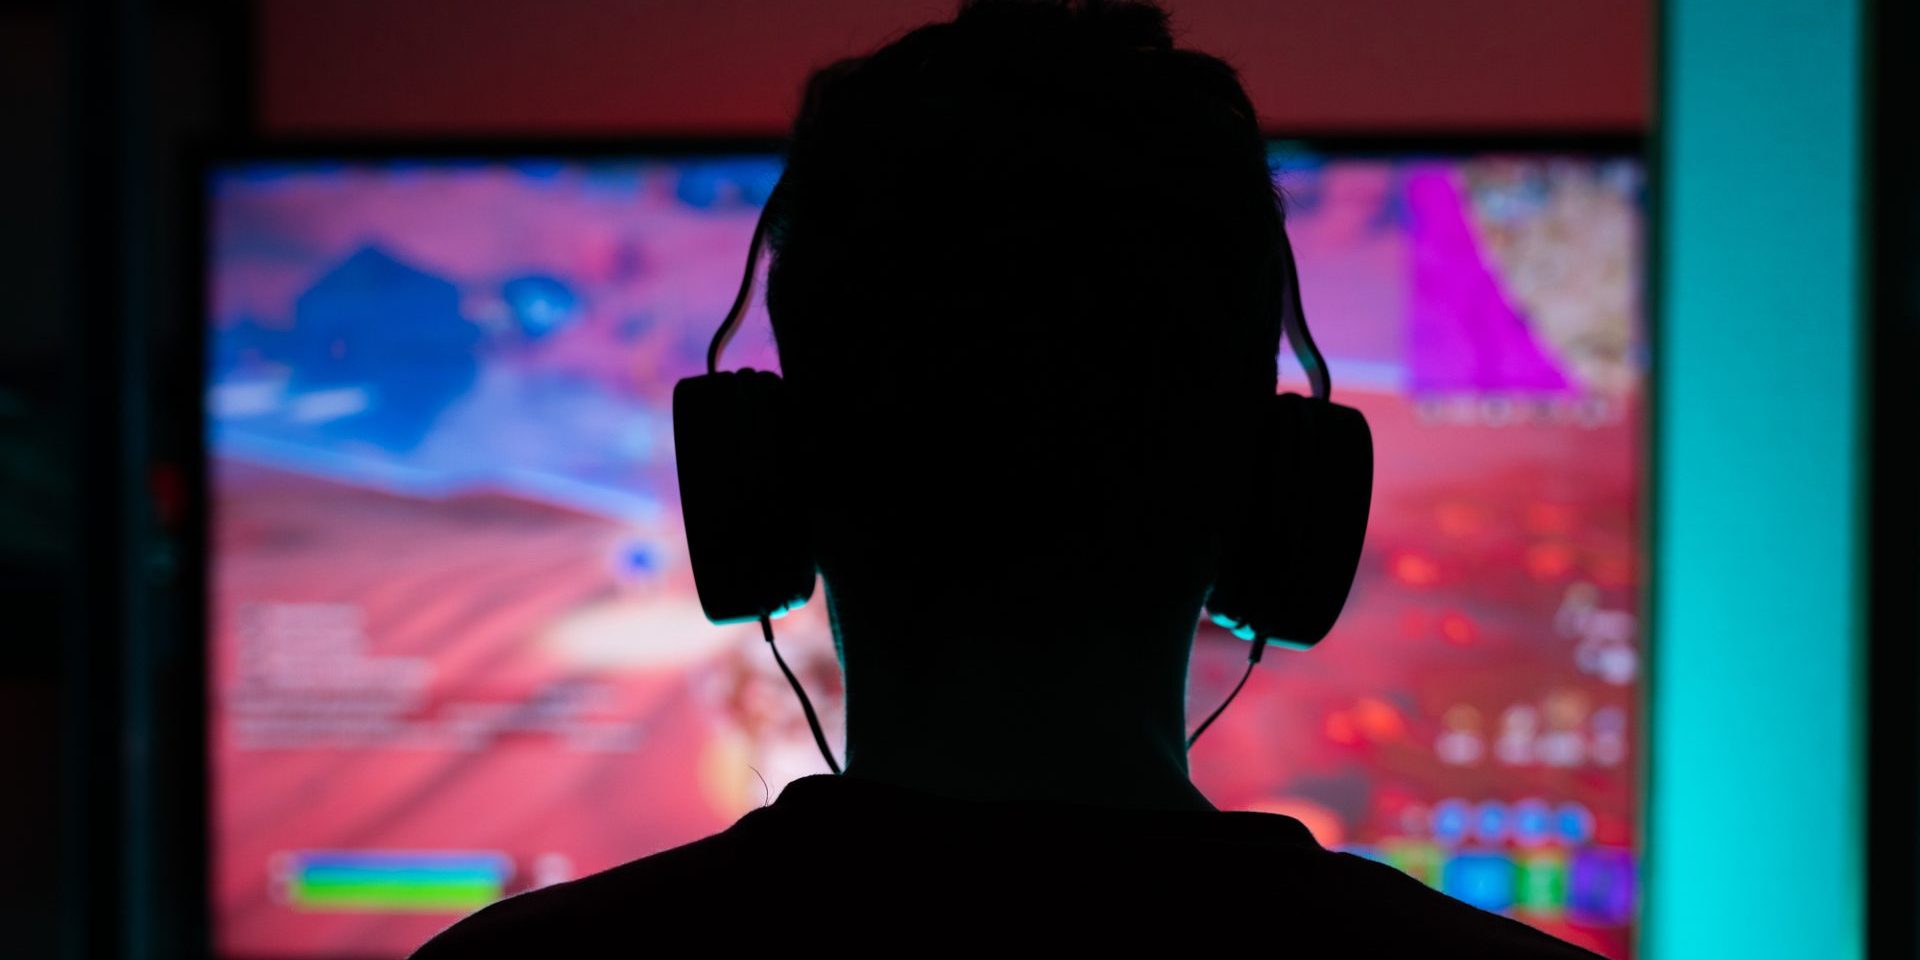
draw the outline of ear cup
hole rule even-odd
[[[673,418],[680,497],[691,565],[703,612],[716,625],[781,615],[809,601],[815,583],[815,562],[805,536],[795,487],[785,475],[791,414],[782,380],[773,373],[748,369],[683,378],[673,390]]]
[[[1206,608],[1215,621],[1244,639],[1305,648],[1317,644],[1330,632],[1346,601],[1356,573],[1369,517],[1373,477],[1373,443],[1365,418],[1355,409],[1291,393],[1271,397],[1256,445],[1261,455],[1247,521],[1232,537]]]

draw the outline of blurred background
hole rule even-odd
[[[1894,135],[1908,120],[1913,17],[1908,5],[1860,0],[1345,0],[1337,3],[1165,0],[1184,42],[1234,63],[1275,139],[1275,174],[1309,196],[1304,229],[1366,189],[1416,246],[1425,189],[1455,187],[1482,236],[1513,197],[1618,196],[1630,260],[1614,374],[1580,366],[1581,383],[1608,381],[1616,434],[1547,442],[1543,458],[1619,444],[1618,536],[1588,582],[1561,579],[1559,553],[1514,553],[1543,591],[1542,624],[1593,623],[1608,602],[1631,614],[1635,667],[1581,665],[1600,695],[1544,694],[1542,715],[1487,712],[1486,741],[1572,712],[1594,738],[1627,737],[1616,780],[1598,767],[1425,795],[1387,740],[1408,734],[1457,767],[1478,758],[1481,712],[1405,695],[1334,703],[1311,718],[1335,767],[1369,770],[1365,802],[1331,788],[1246,786],[1245,806],[1291,813],[1347,844],[1624,956],[1915,956],[1920,809],[1913,445],[1916,217],[1911,146]],[[339,768],[247,772],[276,781],[235,794],[226,666],[228,575],[302,530],[218,526],[270,506],[333,502],[210,463],[231,448],[281,471],[273,425],[220,432],[263,382],[214,354],[272,316],[242,317],[269,261],[363,284],[444,272],[485,340],[481,363],[526,378],[585,368],[537,341],[601,280],[407,253],[406,225],[324,224],[323,209],[461,217],[449,231],[499,231],[545,190],[576,189],[604,214],[607,191],[669,191],[658,234],[584,252],[605,283],[629,283],[691,244],[715,251],[679,274],[733,266],[807,72],[951,12],[946,0],[329,0],[13,0],[0,7],[0,291],[0,774],[0,954],[8,956],[388,956],[379,911],[329,915],[328,947],[278,948],[275,913],[312,891],[284,873],[393,867],[312,859],[348,841],[271,837],[252,872],[228,878],[213,845],[246,818],[290,816],[256,797],[320,789]],[[611,580],[553,636],[576,664],[600,656],[601,613],[629,626],[671,547],[644,505],[624,507]],[[1626,851],[1581,913],[1581,867],[1529,853],[1463,855],[1441,829],[1454,800],[1484,835],[1518,836],[1531,792],[1560,803],[1577,838]],[[746,668],[703,646],[673,676],[740,728],[713,740],[772,770]],[[619,344],[647,343],[651,324],[704,323],[711,291],[634,284],[646,310],[605,321]],[[494,874],[489,896],[568,875],[579,865],[554,853],[496,860],[483,848],[426,868]],[[1500,622],[1468,599],[1446,609],[1381,612],[1378,623],[1467,647]],[[1420,552],[1418,534],[1378,556],[1380,583],[1416,591],[1449,576],[1442,551]],[[1409,438],[1463,410],[1413,390],[1404,407]],[[1542,504],[1527,529],[1578,544],[1583,516]],[[312,449],[425,471],[445,465],[365,450],[359,434]],[[1352,368],[1394,378],[1395,346],[1354,337]],[[1325,276],[1366,268],[1369,247],[1327,240]],[[689,839],[728,821],[731,795],[676,822]],[[1482,521],[1458,496],[1433,507],[1449,537]],[[1249,764],[1225,755],[1195,773],[1231,793]],[[733,756],[719,746],[693,759],[710,794],[736,788],[709,768]],[[1206,663],[1237,658],[1224,637],[1196,652],[1196,684],[1217,683]],[[1523,224],[1489,245],[1496,257],[1529,243]],[[324,634],[307,608],[261,615],[307,617],[288,636]],[[575,686],[565,710],[616,694]],[[1538,890],[1487,895],[1485,877]],[[270,366],[297,364],[249,340]],[[1419,843],[1376,824],[1391,814]],[[339,249],[297,246],[326,233]]]

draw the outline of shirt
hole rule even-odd
[[[856,778],[820,775],[795,780],[771,805],[755,810],[721,833],[592,875],[505,899],[459,922],[417,951],[416,959],[676,955],[692,949],[730,953],[751,948],[924,954],[956,951],[1077,952],[1085,949],[1172,950],[1182,956],[1245,947],[1280,957],[1437,957],[1590,960],[1596,956],[1525,925],[1457,901],[1384,864],[1324,849],[1297,819],[1251,812],[1131,810],[1079,804],[966,802]]]

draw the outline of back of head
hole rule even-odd
[[[856,605],[965,603],[990,615],[1077,608],[1105,593],[1186,617],[1198,612],[1237,489],[1233,454],[1257,397],[1272,394],[1278,333],[1280,214],[1253,108],[1231,69],[1217,59],[1173,47],[1164,12],[1146,3],[968,2],[953,21],[920,28],[873,54],[822,69],[809,83],[794,131],[787,173],[770,211],[769,305],[785,377],[805,409],[815,544],[836,614]]]

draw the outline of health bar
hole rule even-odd
[[[511,859],[503,854],[463,852],[381,852],[325,851],[293,853],[286,878],[287,899],[298,909],[325,910],[413,912],[468,912],[501,898],[512,869]]]

